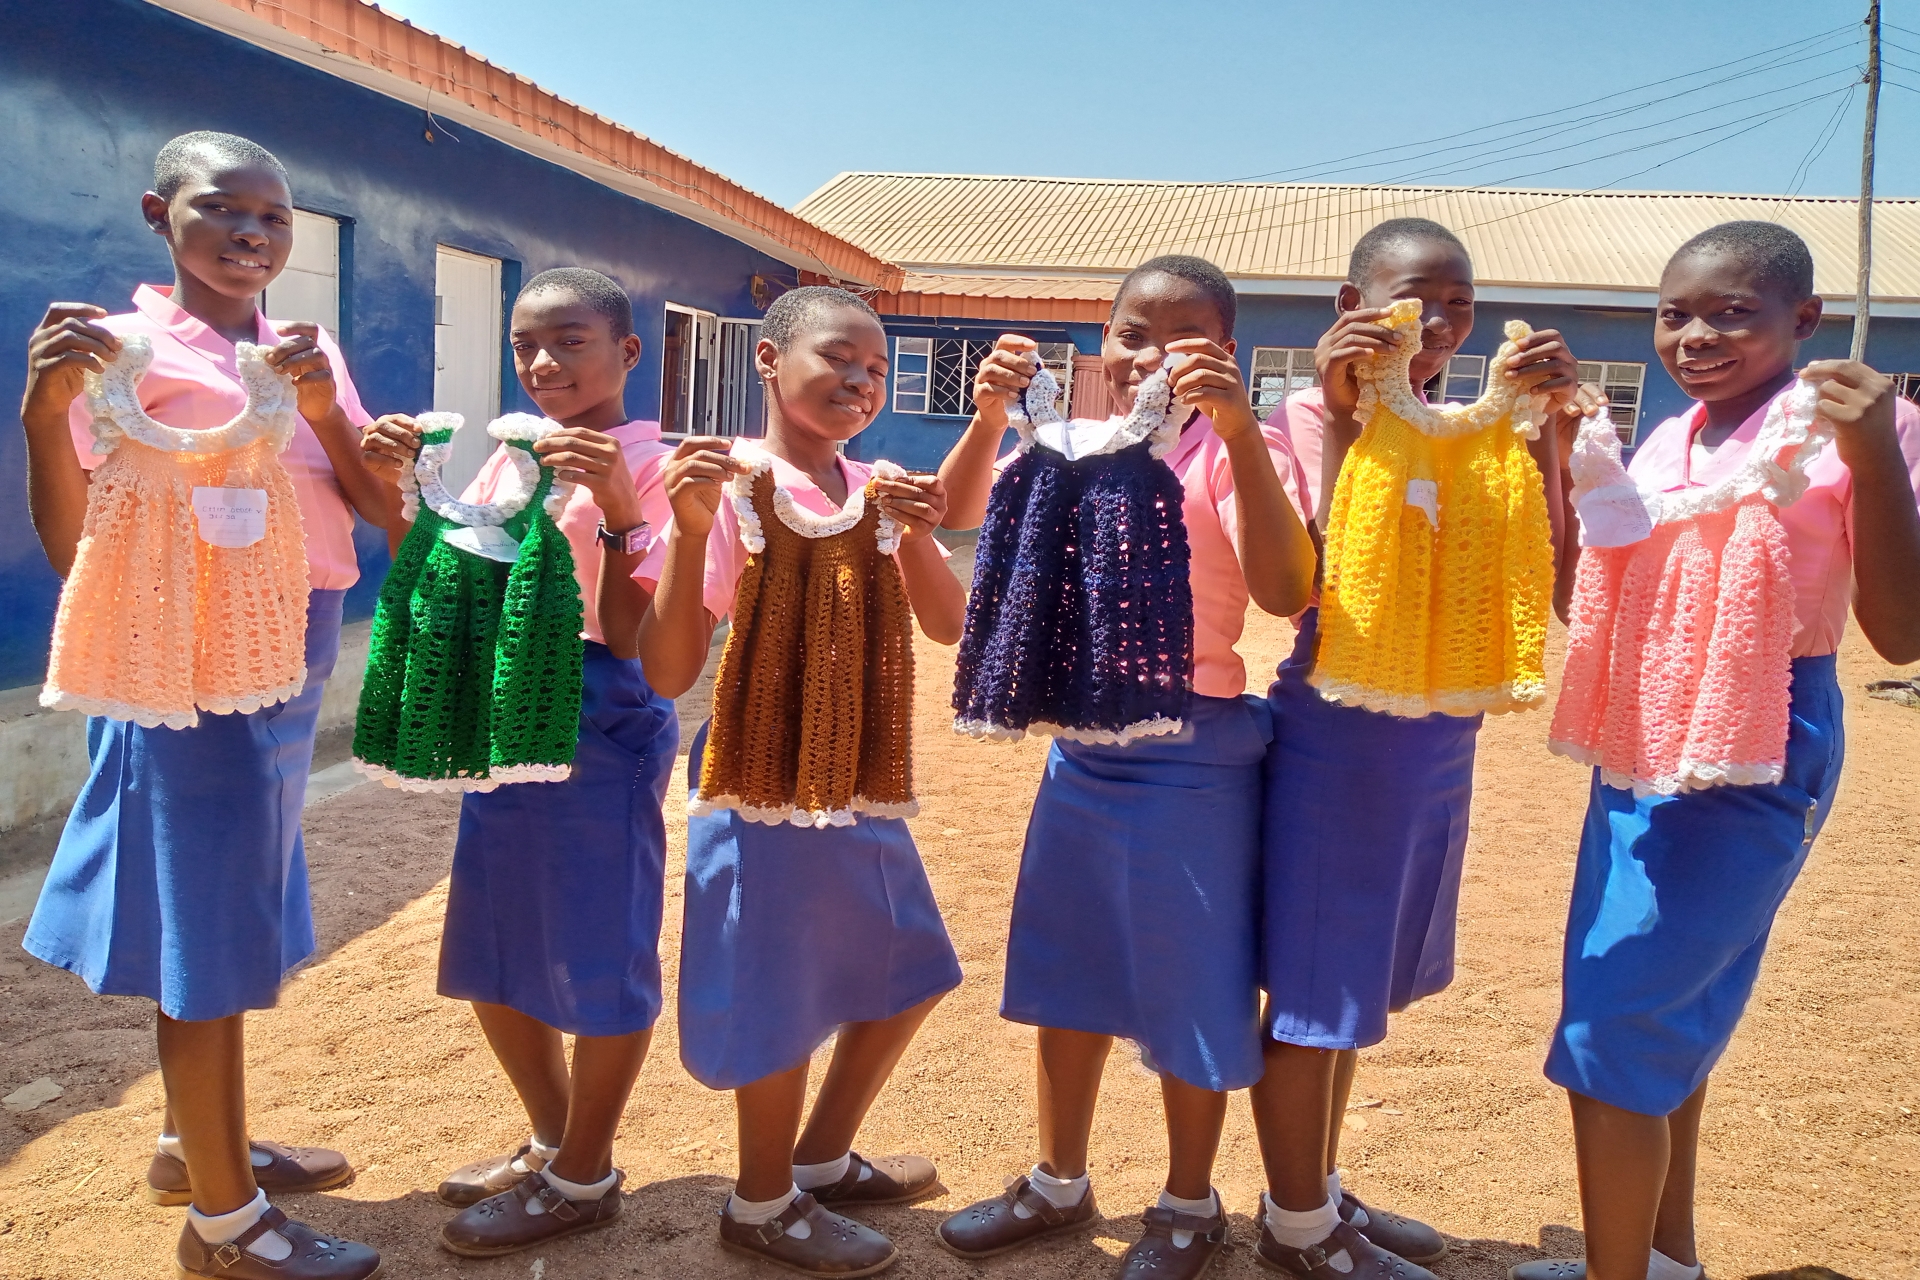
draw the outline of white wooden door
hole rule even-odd
[[[462,413],[466,421],[455,437],[452,456],[443,470],[443,483],[456,497],[480,469],[495,445],[485,428],[500,412],[502,325],[502,261],[443,246],[437,249],[436,278],[434,410]]]
[[[316,321],[337,341],[339,329],[339,222],[332,217],[296,209],[294,213],[294,244],[287,266],[260,298],[261,309],[271,320]]]

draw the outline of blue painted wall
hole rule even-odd
[[[163,244],[143,224],[137,207],[159,145],[182,131],[211,128],[250,136],[277,153],[290,171],[296,205],[351,221],[343,230],[342,337],[353,377],[369,412],[416,411],[431,407],[435,247],[444,244],[506,260],[506,289],[547,267],[583,264],[623,282],[634,300],[644,358],[629,383],[628,411],[657,417],[664,304],[668,300],[732,316],[755,316],[748,287],[753,274],[792,278],[791,268],[716,231],[636,200],[454,124],[433,145],[425,142],[423,111],[287,60],[137,0],[92,0],[81,23],[74,7],[35,0],[0,0],[0,228],[0,332],[14,352],[0,351],[0,401],[10,415],[24,390],[21,346],[49,300],[81,300],[123,312],[137,283],[172,280]],[[24,446],[17,426],[0,431],[0,689],[39,680],[59,586],[28,523],[24,495]],[[349,599],[350,617],[367,615],[387,562],[384,535],[365,526],[357,534],[364,578]],[[507,368],[504,406],[530,410]]]
[[[1491,356],[1501,343],[1505,321],[1520,318],[1536,328],[1558,328],[1580,360],[1635,362],[1647,365],[1640,424],[1642,432],[1684,409],[1688,401],[1660,364],[1652,346],[1652,312],[1482,302],[1476,309],[1476,325],[1460,352]],[[1331,298],[1259,294],[1240,296],[1236,335],[1242,372],[1250,372],[1253,347],[1314,347],[1334,315]],[[907,467],[933,469],[958,439],[966,419],[893,413],[890,409],[849,446],[849,452],[860,458],[886,457]],[[900,336],[932,336],[990,341],[1003,332],[1020,332],[1041,341],[1073,340],[1084,354],[1098,352],[1099,326],[1024,326],[1012,321],[954,321],[934,325],[906,318],[886,318],[888,333]],[[1920,319],[1880,318],[1871,323],[1868,362],[1887,372],[1920,372]],[[1829,318],[1802,348],[1802,361],[1847,356],[1852,326],[1846,318]]]

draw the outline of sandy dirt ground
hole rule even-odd
[[[464,1262],[438,1250],[435,1184],[454,1165],[516,1146],[528,1127],[466,1007],[435,995],[434,977],[456,803],[362,787],[311,807],[307,827],[321,950],[248,1032],[252,1118],[259,1136],[344,1148],[360,1166],[350,1187],[284,1202],[292,1215],[379,1246],[394,1277],[749,1277],[776,1273],[718,1250],[714,1216],[729,1186],[735,1146],[730,1099],[697,1086],[680,1068],[672,1016],[663,1019],[615,1148],[630,1191],[624,1220],[611,1230],[504,1260]],[[1919,923],[1912,908],[1920,840],[1920,713],[1864,697],[1862,684],[1889,673],[1855,636],[1842,656],[1850,747],[1843,790],[1826,832],[1782,914],[1753,1007],[1716,1077],[1705,1128],[1699,1200],[1703,1256],[1715,1278],[1816,1263],[1858,1279],[1920,1274],[1912,1223],[1920,1210]],[[1559,948],[1586,776],[1543,750],[1546,717],[1539,712],[1492,721],[1483,734],[1455,984],[1399,1018],[1386,1044],[1363,1054],[1342,1155],[1350,1186],[1372,1201],[1431,1221],[1453,1236],[1452,1254],[1433,1269],[1449,1280],[1493,1280],[1519,1259],[1580,1251],[1574,1163],[1565,1103],[1539,1072],[1557,1006]],[[951,652],[921,643],[918,730],[922,815],[913,825],[968,977],[935,1013],[876,1106],[860,1143],[866,1152],[919,1151],[939,1162],[947,1195],[869,1216],[902,1247],[898,1277],[1096,1277],[1108,1274],[1159,1186],[1165,1150],[1155,1083],[1123,1047],[1111,1060],[1093,1142],[1092,1179],[1110,1219],[1093,1233],[976,1266],[943,1254],[931,1234],[945,1213],[996,1189],[1033,1160],[1032,1030],[996,1017],[1011,888],[1044,746],[962,742],[946,728]],[[25,921],[0,927],[0,1094],[50,1075],[65,1095],[27,1113],[0,1112],[0,1275],[15,1280],[167,1275],[183,1211],[148,1205],[141,1182],[163,1106],[148,1003],[91,997],[76,978],[33,961],[17,948]],[[1234,1099],[1217,1174],[1238,1243],[1215,1274],[1249,1278],[1260,1170],[1245,1100]],[[679,940],[684,821],[674,798],[663,953],[671,1011]],[[1258,684],[1292,638],[1287,624],[1254,615],[1243,648]],[[689,733],[706,710],[696,695],[681,704]]]

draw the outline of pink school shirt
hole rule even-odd
[[[723,494],[707,544],[703,590],[703,602],[716,621],[730,616],[740,578],[749,555],[740,540],[737,517],[731,496]],[[776,455],[771,466],[775,485],[786,490],[799,508],[818,516],[830,516],[840,510],[810,477]],[[872,474],[872,466],[843,456],[839,460],[849,496],[865,486]],[[664,538],[658,555],[650,557],[640,570],[657,579],[664,556]],[[736,456],[744,450],[763,450],[763,441],[737,440],[731,450]],[[935,545],[944,561],[950,555],[936,540]]]
[[[1242,571],[1237,542],[1237,512],[1233,476],[1226,446],[1206,415],[1193,417],[1165,461],[1184,485],[1183,516],[1190,547],[1189,573],[1194,605],[1195,692],[1206,697],[1235,698],[1246,690],[1246,667],[1235,647],[1242,634],[1250,596]],[[1282,430],[1263,425],[1263,438],[1275,467],[1291,497],[1299,485],[1298,462]],[[1017,456],[1011,452],[996,462],[996,472]]]
[[[1795,597],[1796,628],[1791,653],[1795,658],[1835,653],[1845,628],[1852,595],[1852,476],[1831,442],[1809,467],[1806,493],[1779,513],[1787,539]],[[1641,488],[1666,489],[1714,484],[1743,462],[1771,404],[1756,411],[1710,455],[1694,439],[1705,422],[1706,406],[1697,402],[1686,412],[1663,422],[1642,441],[1628,467],[1629,474]],[[1902,398],[1896,404],[1896,430],[1916,501],[1920,504],[1920,407]]]
[[[236,347],[171,301],[171,286],[141,285],[132,297],[136,311],[107,317],[97,323],[117,335],[144,334],[153,340],[154,359],[139,388],[142,406],[156,421],[181,429],[210,429],[224,425],[243,410],[247,398],[237,373]],[[353,541],[354,517],[322,444],[305,418],[299,418],[291,444],[281,457],[300,503],[312,589],[337,590],[352,586],[360,577]],[[339,404],[356,428],[369,422],[338,347],[322,329],[318,343],[330,359]],[[91,420],[84,397],[77,397],[70,408],[70,426],[81,465],[89,471],[103,459],[92,452]],[[259,315],[257,343],[272,347],[282,339],[264,315]]]
[[[636,420],[605,433],[619,441],[639,496],[642,516],[658,540],[672,514],[663,476],[664,463],[675,447],[662,441],[659,422]],[[583,634],[590,641],[605,644],[596,606],[601,558],[596,535],[603,515],[586,486],[576,485],[556,524],[569,540],[584,609]],[[510,468],[504,445],[495,449],[463,495],[463,502],[487,503],[496,500]],[[659,559],[650,552],[631,575],[637,580],[654,583],[659,577]]]

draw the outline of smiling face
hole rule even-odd
[[[234,165],[211,158],[205,167],[182,183],[170,201],[148,191],[141,203],[151,229],[165,237],[178,274],[189,275],[222,296],[245,300],[257,296],[285,267],[293,246],[293,215],[287,183],[277,171],[262,165]]]
[[[1653,342],[1662,362],[1686,395],[1710,404],[1768,391],[1793,367],[1799,342],[1811,336],[1820,321],[1821,301],[1817,296],[1794,301],[1780,287],[1763,284],[1736,254],[1710,249],[1676,256],[1663,273]]]
[[[848,440],[871,423],[884,404],[889,365],[887,336],[875,318],[852,306],[820,307],[809,314],[805,327],[794,333],[785,352],[763,338],[756,349],[756,365],[769,386],[775,420],[780,428],[832,442]]]
[[[625,422],[623,395],[626,378],[640,358],[641,342],[635,334],[615,339],[609,319],[565,288],[547,288],[520,298],[513,307],[509,332],[518,378],[543,415],[565,426],[583,426],[602,431]]]
[[[1419,387],[1437,375],[1470,334],[1474,321],[1474,283],[1471,263],[1460,246],[1441,239],[1421,237],[1386,245],[1377,255],[1367,278],[1359,287],[1349,282],[1341,285],[1336,303],[1342,312],[1359,308],[1383,308],[1400,299],[1417,299],[1422,305],[1422,347],[1411,364],[1411,382]]]
[[[1232,355],[1236,344],[1228,337],[1217,304],[1200,286],[1181,277],[1155,272],[1136,277],[1115,301],[1111,317],[1103,331],[1102,359],[1105,376],[1122,412],[1130,411],[1139,385],[1166,361],[1165,345],[1179,340],[1199,338],[1214,341]]]

